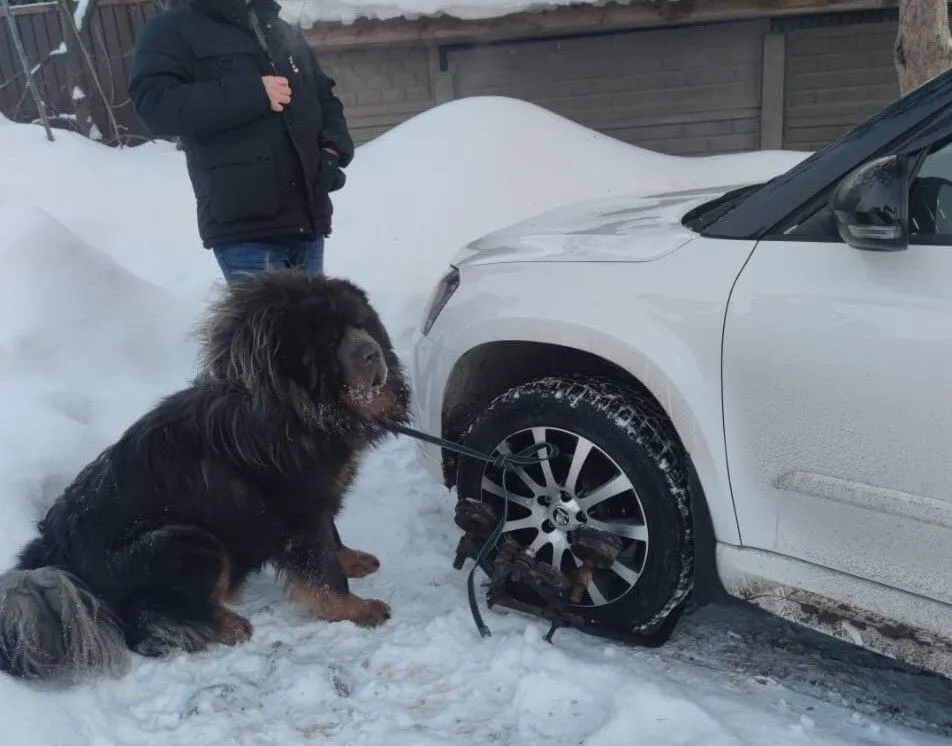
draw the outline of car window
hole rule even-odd
[[[952,246],[952,140],[939,144],[926,155],[911,184],[909,198],[909,212],[910,240],[919,243],[946,243]]]

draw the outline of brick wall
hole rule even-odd
[[[344,105],[345,113],[355,141],[359,144],[368,141],[417,114],[421,113],[434,105],[434,87],[431,77],[428,51],[424,46],[336,51],[324,53],[316,49],[321,66],[337,81],[335,91]]]

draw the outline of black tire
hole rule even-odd
[[[465,445],[483,452],[494,452],[508,439],[513,450],[532,443],[531,435],[512,436],[529,428],[547,427],[546,437],[571,443],[573,435],[589,440],[601,453],[583,462],[596,475],[603,466],[621,471],[634,489],[602,503],[588,514],[577,512],[578,520],[642,521],[648,540],[626,539],[625,555],[618,558],[641,572],[634,584],[610,570],[599,570],[595,583],[601,599],[586,594],[586,599],[570,609],[591,624],[614,629],[650,633],[684,603],[692,588],[694,555],[686,457],[668,418],[651,398],[603,380],[548,377],[518,386],[497,397],[474,421],[461,439]],[[460,459],[457,471],[458,499],[475,498],[492,504],[499,517],[503,499],[482,488],[484,475],[499,485],[502,476],[490,465],[466,457]],[[536,517],[554,509],[549,497],[540,502],[515,474],[508,475],[510,494],[522,490],[523,505],[510,504],[510,519],[521,510]],[[565,484],[572,452],[562,452],[551,466],[554,482]],[[551,519],[542,531],[529,529],[508,534],[525,547],[555,527]],[[508,587],[506,591],[525,603],[540,603],[526,587]],[[542,467],[528,467],[529,474],[538,483]],[[551,563],[554,548],[546,558],[543,546],[536,558]],[[602,596],[599,582],[616,590]],[[525,503],[543,504],[536,514]],[[562,569],[575,559],[565,554]],[[563,490],[558,500],[571,500]]]

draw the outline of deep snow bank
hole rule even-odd
[[[201,248],[194,217],[195,208],[182,153],[166,142],[150,143],[121,151],[104,147],[77,134],[58,130],[54,132],[55,142],[47,143],[42,127],[0,122],[0,201],[40,206],[85,242],[105,252],[133,274],[178,292],[203,292],[219,273],[212,256]]]
[[[160,394],[184,381],[191,372],[189,330],[200,307],[175,301],[172,294],[133,275],[106,254],[86,244],[41,208],[9,203],[1,204],[0,275],[0,400],[4,414],[0,426],[0,490],[5,516],[0,525],[0,567],[9,565],[17,548],[33,529],[32,524],[65,481]]]

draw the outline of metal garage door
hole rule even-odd
[[[670,154],[702,154],[751,150],[759,148],[762,40],[767,24],[751,23],[617,33],[564,39],[523,41],[449,50],[446,58],[454,78],[455,96],[502,95],[524,99],[619,139]]]
[[[895,23],[871,23],[851,26],[791,31],[787,37],[787,76],[785,98],[784,146],[791,149],[812,150],[820,148],[899,97],[898,81],[893,62],[893,48],[897,28]]]

